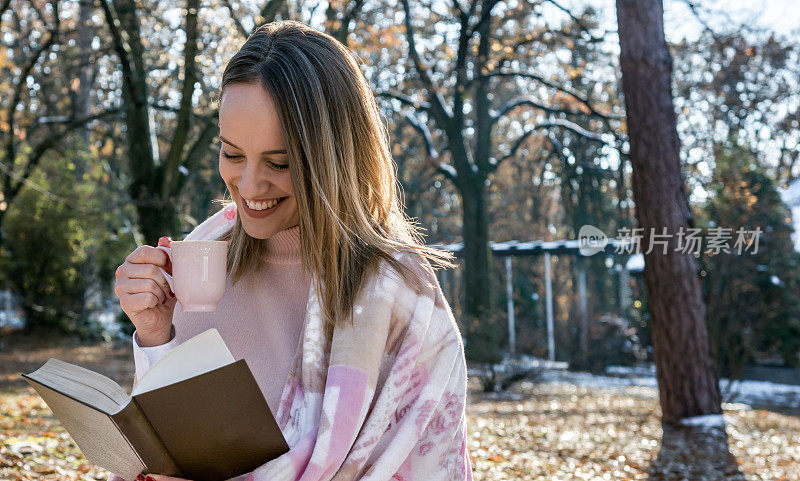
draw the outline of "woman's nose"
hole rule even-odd
[[[239,190],[243,196],[247,197],[246,193],[255,198],[268,190],[270,185],[266,171],[266,166],[262,166],[255,164],[257,165],[252,165],[248,164],[243,171],[239,183]]]

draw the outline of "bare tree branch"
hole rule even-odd
[[[200,5],[200,0],[188,0],[185,19],[186,23],[185,29],[186,39],[184,50],[184,78],[181,93],[180,107],[177,116],[177,124],[167,157],[164,163],[164,177],[162,185],[162,197],[166,199],[176,192],[174,189],[176,184],[175,178],[178,173],[192,120],[193,101],[192,101],[197,74],[196,62],[198,33],[198,16]]]
[[[466,70],[468,51],[468,46],[471,36],[469,23],[471,16],[463,12],[459,15],[460,19],[460,28],[458,45],[455,65],[456,83],[456,87],[453,94],[454,99],[453,104],[453,113],[456,124],[460,125],[463,121],[463,108],[464,96],[466,89]],[[474,7],[476,3],[473,3],[471,7]]]
[[[605,40],[604,38],[605,34],[598,37],[594,36],[590,31],[589,27],[578,17],[572,13],[569,9],[563,6],[555,0],[544,0],[566,13],[584,32],[586,32],[589,36],[589,41],[593,43],[601,42]]]
[[[499,0],[486,0],[482,5],[482,9],[481,16],[479,20],[469,31],[468,36],[471,37],[474,33],[480,29],[484,23],[488,22],[491,18],[491,12],[494,7],[499,3]],[[474,13],[474,9],[471,9],[471,13]],[[478,3],[476,2],[473,6],[474,6]]]
[[[95,120],[118,114],[120,109],[110,109],[84,118],[76,119],[72,119],[64,123],[64,128],[55,130],[46,138],[36,146],[21,174],[17,173],[13,171],[13,162],[5,163],[0,161],[0,168],[7,174],[4,177],[4,190],[5,198],[10,202],[19,192],[38,164],[45,153],[52,148],[58,145],[68,133],[81,127]],[[16,180],[17,185],[11,185],[11,179]]]
[[[573,122],[563,119],[550,119],[534,126],[531,130],[539,130],[551,127],[562,127],[575,133],[585,138],[606,143],[602,136],[602,135],[590,131]]]
[[[403,116],[415,129],[419,131],[423,138],[425,144],[427,155],[432,158],[438,158],[439,154],[434,147],[431,134],[429,129],[425,123],[420,121],[414,116],[408,113]]]
[[[430,110],[431,106],[429,102],[419,101],[412,98],[404,94],[399,93],[387,92],[376,92],[375,96],[379,97],[393,99],[400,101],[402,104],[407,105],[413,107],[417,110],[427,111]]]
[[[348,45],[348,36],[350,32],[351,22],[357,18],[364,4],[364,0],[355,0],[353,6],[349,10],[345,9],[341,23],[335,35],[344,45]]]
[[[492,170],[496,170],[499,164],[510,158],[514,156],[519,148],[528,136],[529,137],[533,132],[535,130],[532,128],[526,130],[515,142],[512,147],[507,154],[498,160],[491,162],[492,166]]]
[[[440,173],[452,181],[455,181],[457,177],[457,172],[454,167],[440,160],[440,156],[434,147],[430,131],[425,123],[420,121],[410,114],[406,113],[404,117],[422,136],[425,146],[429,163]]]
[[[700,7],[692,0],[684,0],[684,2],[701,25],[704,31],[708,32],[716,42],[720,43],[724,42],[723,38],[711,28],[707,21],[703,18],[700,12]],[[735,29],[740,31],[757,32],[759,31],[751,26],[751,24],[735,20],[729,13],[727,10],[717,9],[713,11],[706,9],[706,14],[718,17],[720,16],[725,17],[727,25],[735,25]]]
[[[33,53],[17,78],[13,91],[12,99],[8,106],[6,117],[8,126],[8,136],[6,144],[6,152],[5,156],[12,166],[16,157],[15,134],[15,118],[14,114],[18,106],[21,101],[22,93],[27,82],[28,77],[44,52],[50,49],[55,42],[58,35],[60,24],[58,1],[51,2],[54,12],[54,27],[50,29],[48,38]]]
[[[11,0],[5,0],[0,7],[0,17],[2,17],[2,16],[9,7],[10,5]]]
[[[504,161],[514,156],[527,137],[531,135],[534,131],[539,130],[548,129],[552,127],[561,127],[571,131],[583,137],[605,143],[601,135],[591,132],[572,122],[562,119],[553,119],[542,122],[527,129],[522,134],[514,143],[508,153],[498,160],[494,159],[490,159],[490,171],[494,171]],[[562,150],[558,153],[563,159],[563,145],[548,134],[548,138],[553,142],[558,142]]]
[[[512,100],[500,106],[498,110],[494,111],[491,118],[491,125],[494,125],[499,119],[518,106],[528,105],[546,112],[556,114],[562,114],[578,116],[585,115],[584,112],[547,106],[533,99],[533,97],[521,97]]]
[[[453,6],[453,7],[458,13],[459,17],[465,16],[466,12],[462,9],[460,5],[459,0],[452,0]]]
[[[277,17],[277,15],[281,8],[284,4],[286,0],[267,0],[260,12],[262,22],[267,23],[274,21]]]
[[[233,6],[230,0],[222,0],[229,13],[229,15],[233,21],[239,33],[245,38],[249,36],[249,32],[245,28],[238,17],[236,15],[234,11]]]
[[[133,67],[130,60],[131,50],[127,33],[121,26],[118,15],[117,17],[114,7],[109,2],[109,0],[99,0],[103,10],[110,30],[117,55],[120,56],[120,61],[124,76],[133,77]],[[131,88],[129,94],[131,99],[135,102],[138,100],[135,92]],[[123,82],[124,88],[128,86],[129,82]]]
[[[452,115],[448,110],[445,102],[440,93],[438,93],[429,74],[429,70],[423,63],[418,52],[414,38],[414,30],[411,23],[411,16],[409,0],[402,0],[403,7],[405,15],[404,22],[409,46],[409,50],[411,57],[423,83],[429,94],[431,101],[431,111],[433,115],[437,116],[442,125],[446,125]]]
[[[184,166],[190,171],[196,167],[201,157],[207,154],[207,150],[214,138],[218,132],[218,111],[214,115],[202,119],[205,121],[201,131],[185,157]],[[182,191],[188,176],[179,176],[177,190],[178,192]]]
[[[575,90],[568,87],[560,86],[546,79],[539,75],[533,73],[514,71],[496,71],[481,75],[469,79],[467,85],[470,85],[472,82],[493,77],[502,77],[513,76],[533,79],[551,88],[571,96],[586,106],[590,112],[590,116],[597,117],[609,120],[619,120],[623,118],[622,116],[601,113],[594,107],[587,97]]]
[[[159,102],[153,102],[148,105],[153,109],[168,112],[174,113],[178,113],[180,110],[180,108],[176,107],[169,106],[163,103]]]

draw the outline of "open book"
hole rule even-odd
[[[52,358],[34,372],[22,375],[39,394],[62,423],[88,460],[130,481],[141,473],[163,474],[198,481],[221,481],[250,472],[289,449],[262,393],[244,359],[236,362],[217,330],[212,328],[184,342],[156,362],[136,383],[130,396],[113,380],[85,368]]]

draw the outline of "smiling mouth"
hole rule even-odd
[[[256,202],[248,201],[243,198],[243,202],[246,207],[253,211],[258,212],[271,209],[282,203],[282,202],[289,197],[282,197],[271,200]]]

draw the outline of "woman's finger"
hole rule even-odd
[[[125,261],[130,263],[139,264],[153,264],[164,267],[169,259],[166,253],[159,249],[158,248],[146,245],[139,246],[139,247],[126,257]]]
[[[154,294],[150,292],[145,293],[129,294],[128,302],[126,303],[126,307],[136,314],[140,313],[145,310],[153,308],[165,302]]]
[[[165,290],[157,283],[152,279],[146,278],[144,279],[132,278],[119,283],[117,287],[118,294],[129,295],[134,296],[140,294],[151,294],[156,297],[159,303],[163,303],[166,298],[170,297],[168,288]]]
[[[157,283],[165,294],[168,296],[171,290],[163,274],[156,265],[150,264],[132,264],[128,263],[125,267],[125,275],[130,279],[151,279]]]

